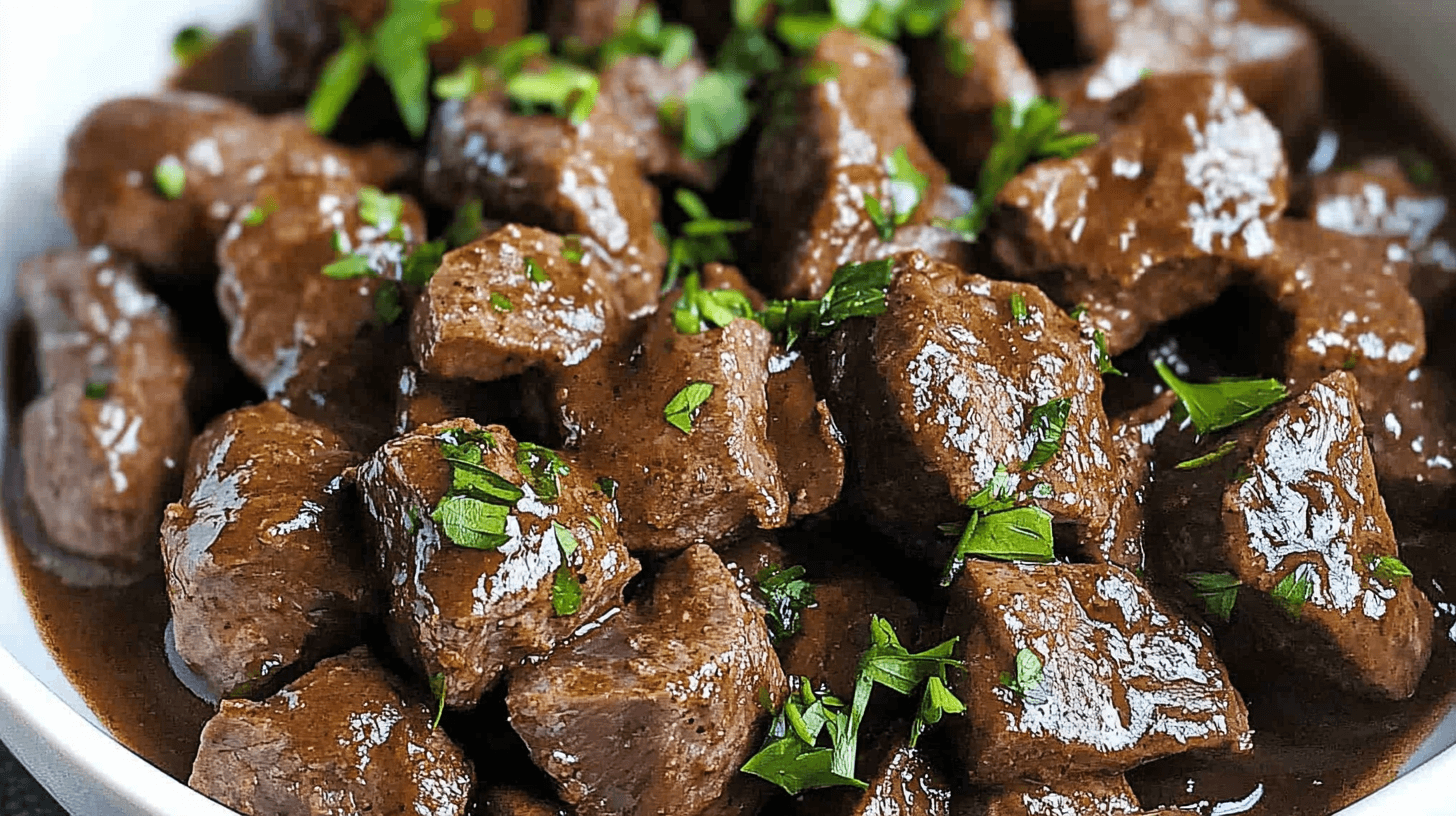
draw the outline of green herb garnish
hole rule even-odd
[[[1234,426],[1257,415],[1273,405],[1287,398],[1288,392],[1279,381],[1271,379],[1247,379],[1225,380],[1209,384],[1190,384],[1178,378],[1165,362],[1159,360],[1154,363],[1158,374],[1181,401],[1199,434],[1207,434]]]
[[[573,234],[564,236],[563,241],[563,247],[561,251],[562,257],[571,263],[581,263],[585,257],[585,253],[582,243],[582,236]]]
[[[945,31],[940,40],[942,55],[947,71],[956,77],[964,77],[970,70],[974,56],[974,46],[970,43]]]
[[[525,495],[521,488],[482,464],[485,453],[496,448],[495,438],[486,431],[468,432],[458,429],[449,429],[438,436],[441,455],[451,467],[451,487],[440,500],[430,517],[441,526],[449,540],[458,546],[472,549],[495,550],[511,539],[505,531],[507,519],[516,502]]]
[[[1296,568],[1277,583],[1270,595],[1292,619],[1300,617],[1303,607],[1313,596],[1313,582],[1304,568]]]
[[[1013,490],[1007,468],[999,467],[990,483],[968,499],[965,504],[973,513],[961,530],[960,538],[942,575],[941,586],[949,586],[966,559],[973,556],[1004,561],[1026,561],[1044,563],[1054,560],[1054,552],[1051,514],[1039,507],[1016,507]]]
[[[186,171],[181,161],[174,156],[168,155],[158,162],[153,171],[154,184],[159,193],[168,200],[175,200],[181,197],[186,183]]]
[[[376,227],[382,232],[389,234],[400,224],[404,205],[403,196],[386,194],[374,187],[365,185],[359,189],[358,196],[358,214],[364,222]]]
[[[865,211],[882,241],[890,241],[894,235],[895,227],[890,217],[886,213],[879,199],[866,192],[863,199]]]
[[[1020,468],[1023,472],[1036,469],[1051,461],[1061,449],[1067,420],[1071,409],[1071,400],[1067,398],[1058,398],[1033,408],[1029,417],[1029,437],[1033,442],[1033,447],[1030,455]]]
[[[1371,569],[1374,577],[1385,585],[1397,586],[1401,580],[1414,577],[1412,571],[1398,558],[1391,556],[1371,556],[1367,561],[1367,567]]]
[[[944,684],[948,668],[963,669],[963,664],[951,656],[959,638],[952,638],[924,652],[910,653],[900,642],[890,623],[876,615],[870,620],[871,644],[861,656],[844,739],[836,743],[831,764],[832,772],[851,778],[855,776],[855,741],[874,686],[881,685],[907,696],[932,678],[938,678]],[[930,722],[917,716],[910,735],[913,743]],[[931,714],[936,722],[947,708],[939,707]],[[922,701],[922,710],[933,704]]]
[[[728,235],[744,232],[752,228],[749,222],[719,219],[712,216],[703,200],[689,189],[681,188],[674,193],[674,202],[688,217],[682,228],[682,235],[667,241],[665,231],[659,233],[659,238],[669,249],[669,262],[662,291],[667,292],[675,285],[682,274],[699,270],[708,263],[732,261],[736,257]]]
[[[1408,180],[1413,184],[1420,186],[1430,186],[1436,184],[1438,177],[1434,162],[1422,153],[1413,149],[1407,149],[1399,152],[1398,157],[1399,162]]]
[[[579,543],[574,534],[566,527],[553,520],[552,525],[554,536],[563,555],[562,563],[555,572],[551,592],[554,613],[560,617],[576,614],[580,609],[582,602],[582,589],[579,578],[568,563],[572,555],[578,551]]]
[[[469,200],[457,208],[452,221],[446,231],[444,238],[449,248],[457,248],[472,242],[479,237],[483,228],[483,203],[479,198]]]
[[[601,477],[595,481],[595,488],[610,500],[615,500],[619,486],[617,481],[609,477]]]
[[[750,125],[755,109],[747,96],[750,77],[737,72],[710,70],[696,80],[683,98],[669,97],[659,107],[659,119],[665,128],[680,136],[680,145],[683,155],[690,160],[707,160],[738,141]]]
[[[431,516],[432,520],[441,525],[447,537],[457,546],[481,550],[495,550],[510,540],[510,536],[504,532],[510,507],[461,495],[446,495],[440,500]]]
[[[498,312],[509,312],[513,310],[513,305],[507,296],[498,292],[492,292],[489,297],[489,301],[494,310]]]
[[[800,678],[797,692],[792,693],[771,722],[765,746],[741,767],[742,772],[757,776],[782,788],[792,796],[807,789],[846,786],[866,789],[868,785],[850,775],[835,774],[831,767],[838,745],[847,738],[848,718],[842,710],[845,705],[843,701],[828,695],[815,695],[807,678]],[[821,736],[827,735],[831,745],[820,745]]]
[[[327,277],[338,280],[351,280],[366,277],[371,277],[377,275],[370,264],[369,259],[364,256],[356,254],[350,254],[324,267],[322,273]]]
[[[999,677],[999,684],[1028,703],[1038,704],[1042,701],[1037,693],[1043,681],[1043,662],[1035,652],[1027,648],[1022,648],[1015,655],[1015,672],[1002,672]]]
[[[683,294],[673,308],[674,327],[683,334],[697,334],[704,330],[704,324],[720,328],[725,327],[736,318],[753,318],[755,314],[752,304],[743,293],[733,289],[722,289],[706,290],[701,288],[696,271],[683,280]]]
[[[786,347],[792,347],[800,336],[823,337],[844,321],[856,317],[874,317],[884,313],[886,292],[893,277],[894,265],[891,259],[859,264],[848,264],[837,269],[824,296],[817,300],[770,300],[758,314],[757,320],[773,333],[776,339]]]
[[[686,434],[690,434],[694,431],[692,423],[697,411],[711,396],[715,388],[711,383],[701,382],[692,382],[675,394],[664,409],[664,415],[668,423]]]
[[[376,316],[385,325],[392,325],[403,313],[403,307],[398,286],[392,281],[385,281],[377,290],[374,303]]]
[[[1029,312],[1024,296],[1018,292],[1013,292],[1010,298],[1010,309],[1014,321],[1018,324],[1024,324],[1030,321]]]
[[[261,226],[274,213],[279,209],[279,202],[274,196],[268,196],[262,202],[250,205],[248,210],[243,219],[244,225],[250,227]]]
[[[518,470],[531,486],[537,497],[546,502],[554,502],[560,495],[559,477],[570,473],[570,469],[556,452],[546,447],[527,442],[520,442],[517,447],[516,458]]]
[[[802,612],[815,604],[814,585],[802,577],[807,573],[803,566],[781,567],[770,565],[761,570],[754,578],[760,599],[767,610],[765,620],[773,643],[777,645],[802,630]]]
[[[550,279],[542,267],[533,259],[529,257],[525,259],[525,268],[528,278],[534,283],[542,283],[549,282]]]
[[[312,132],[325,135],[332,131],[345,108],[361,84],[371,59],[370,41],[345,19],[341,24],[343,35],[343,44],[326,62],[318,81],[306,105],[306,118]]]
[[[1100,329],[1095,331],[1093,336],[1096,355],[1096,362],[1100,374],[1111,374],[1120,376],[1126,375],[1114,365],[1111,354],[1109,352],[1105,333]],[[1085,311],[1086,307],[1080,307]]]
[[[189,26],[181,29],[174,37],[172,43],[172,53],[177,63],[184,67],[189,66],[212,49],[219,39],[208,28],[197,26]]]
[[[108,395],[109,389],[109,384],[105,382],[96,381],[86,382],[84,389],[84,395],[86,399],[97,400],[105,399]]]
[[[430,690],[436,702],[436,711],[430,726],[431,731],[437,728],[442,719],[445,708],[445,695],[446,691],[445,674],[442,672],[434,674],[430,677]]]
[[[594,108],[600,89],[599,79],[594,73],[573,64],[556,61],[540,71],[522,71],[506,81],[506,94],[521,112],[528,113],[546,110],[559,117],[567,119],[573,126],[579,126],[585,122]]]
[[[446,248],[446,241],[442,239],[418,244],[402,262],[402,279],[405,283],[418,286],[425,286],[441,266]]]
[[[664,24],[655,4],[645,4],[637,10],[636,14],[619,21],[617,32],[598,49],[597,63],[603,70],[626,56],[641,55],[656,57],[665,68],[675,68],[691,56],[696,43],[695,34],[689,26],[675,23]]]
[[[1184,575],[1184,580],[1194,588],[1196,594],[1201,598],[1208,614],[1225,622],[1229,622],[1237,597],[1237,593],[1242,584],[1234,575],[1227,573],[1214,573],[1197,572]]]

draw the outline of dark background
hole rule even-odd
[[[26,771],[4,746],[0,743],[0,816],[67,816],[65,812]]]

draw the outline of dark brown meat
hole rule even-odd
[[[664,127],[659,110],[667,99],[684,100],[698,80],[706,74],[707,66],[698,57],[690,57],[675,67],[669,68],[656,58],[642,54],[623,58],[601,71],[598,104],[604,105],[629,126],[632,137],[636,140],[638,157],[645,172],[653,177],[663,177],[703,189],[714,188],[722,169],[722,164],[688,158],[681,150],[682,136]]]
[[[926,129],[926,136],[958,180],[972,184],[995,139],[990,116],[997,105],[1025,103],[1041,93],[1037,76],[1028,65],[1010,32],[1010,22],[993,0],[964,0],[957,11],[946,20],[941,38],[919,42],[911,53],[918,107],[926,113],[920,119]],[[960,73],[946,49],[963,48],[965,69]]]
[[[1022,782],[1016,782],[956,801],[955,816],[1134,816],[1142,813],[1134,793],[1122,775],[1084,777],[1062,780],[1050,785]]]
[[[512,788],[496,788],[486,791],[481,798],[483,816],[566,816],[565,811],[560,805],[543,800],[523,791]]]
[[[1193,0],[1174,4],[1157,0],[1074,0],[1073,5],[1081,48],[1098,62],[1086,80],[1085,95],[1093,100],[1108,100],[1136,84],[1146,71],[1159,75],[1202,72],[1217,74],[1243,89],[1289,139],[1301,139],[1317,123],[1321,105],[1322,79],[1319,46],[1312,32],[1289,15],[1272,8],[1263,0]]]
[[[833,403],[856,457],[859,496],[876,524],[920,554],[944,564],[951,544],[939,538],[936,525],[961,517],[959,504],[990,483],[998,466],[1014,471],[1028,458],[1037,439],[1027,430],[1030,412],[1056,399],[1071,400],[1060,451],[1042,467],[1018,475],[1017,491],[1052,514],[1056,523],[1071,526],[1082,557],[1137,568],[1141,563],[1141,541],[1131,536],[1135,521],[1123,517],[1136,509],[1117,497],[1129,493],[1127,475],[1113,451],[1109,424],[1101,406],[1102,385],[1092,344],[1068,316],[1031,285],[986,280],[914,253],[898,258],[885,313],[874,322],[856,321],[834,335],[829,351]],[[1011,296],[1021,296],[1028,310],[1027,322],[1019,325],[1012,313]],[[1039,484],[1049,485],[1043,498],[1030,495]]]
[[[841,790],[802,797],[799,812],[805,816],[952,816],[952,793],[950,785],[920,751],[900,742],[889,746],[871,774],[863,778],[869,786],[867,790],[857,793]]]
[[[565,42],[584,49],[595,49],[611,38],[622,23],[633,18],[642,4],[640,0],[548,0],[546,13],[545,30],[553,42]]]
[[[501,94],[480,94],[465,100],[450,100],[440,106],[425,165],[425,187],[439,205],[454,208],[474,198],[483,201],[486,216],[538,226],[564,235],[579,234],[586,253],[600,253],[607,260],[610,279],[630,316],[642,316],[654,307],[668,255],[652,231],[658,217],[659,195],[643,174],[630,126],[600,103],[580,128],[552,115],[516,115]]]
[[[851,695],[858,671],[860,656],[871,644],[869,623],[872,616],[878,616],[890,622],[905,644],[915,644],[920,626],[920,615],[916,604],[882,578],[863,576],[814,581],[815,605],[804,610],[801,616],[803,630],[783,642],[779,647],[782,666],[788,676],[809,678],[814,687],[826,686],[838,695]]]
[[[1232,686],[1206,631],[1156,601],[1130,572],[1114,566],[1067,564],[1024,566],[977,561],[969,562],[953,587],[945,633],[963,636],[966,672],[950,674],[952,690],[968,705],[964,717],[949,718],[971,782],[997,785],[1021,778],[1053,783],[1072,775],[1117,773],[1157,758],[1196,748],[1248,750],[1252,745],[1244,701]],[[1016,679],[1020,650],[1030,650],[1041,665],[1040,680],[1019,695],[1000,683],[1005,673]]]
[[[1430,656],[1433,623],[1430,603],[1412,581],[1376,577],[1372,558],[1399,555],[1396,540],[1380,494],[1359,408],[1358,386],[1351,374],[1335,371],[1286,404],[1266,420],[1239,428],[1231,438],[1239,447],[1219,461],[1202,469],[1160,471],[1149,499],[1150,539],[1163,541],[1168,549],[1158,557],[1165,575],[1181,576],[1196,572],[1230,573],[1243,584],[1232,616],[1244,636],[1260,638],[1290,666],[1317,675],[1362,695],[1400,700],[1412,694]],[[1289,609],[1271,597],[1283,584],[1287,599],[1296,580],[1309,583],[1308,600]]]
[[[548,653],[561,642],[620,605],[624,586],[641,568],[621,544],[616,504],[592,485],[594,476],[575,462],[568,462],[569,472],[557,477],[559,497],[550,500],[531,487],[517,462],[518,444],[507,429],[461,419],[422,428],[387,443],[359,468],[358,480],[376,553],[376,567],[390,594],[388,629],[396,650],[408,657],[424,677],[443,673],[446,701],[452,708],[472,708],[507,668]],[[441,435],[452,429],[488,433],[495,442],[479,464],[527,492],[512,509],[504,529],[511,539],[495,550],[472,549],[455,544],[431,516],[451,486],[452,467],[442,456]],[[553,575],[565,561],[555,525],[565,527],[580,545],[571,561],[583,592],[578,613],[557,616],[552,601]]]
[[[334,433],[271,402],[230,412],[210,424],[192,445],[181,501],[169,506],[160,531],[177,652],[217,696],[263,697],[319,659],[352,646],[361,638],[363,619],[375,611],[376,601],[365,567],[365,549],[348,517],[353,514],[352,488],[344,483],[343,472],[361,459]]]
[[[1456,419],[1451,412],[1456,402],[1456,384],[1448,373],[1436,367],[1424,366],[1411,371],[1405,380],[1385,395],[1382,413],[1370,415],[1370,422],[1366,427],[1380,483],[1380,492],[1403,531],[1405,524],[1418,519],[1424,523],[1451,506],[1451,491],[1456,484]],[[1441,521],[1437,525],[1443,530],[1447,522]]]
[[[499,380],[539,366],[553,370],[578,365],[608,342],[615,343],[625,326],[623,310],[603,258],[586,254],[578,263],[565,258],[563,238],[540,229],[509,224],[482,239],[449,253],[427,286],[411,318],[411,345],[421,370],[430,375],[486,381]],[[533,280],[533,272],[545,280]]]
[[[507,699],[512,725],[525,741],[538,765],[556,780],[561,796],[579,816],[622,814],[697,816],[721,795],[756,748],[761,724],[769,714],[758,704],[760,689],[777,699],[786,684],[760,616],[743,602],[730,572],[709,548],[698,544],[668,563],[657,579],[649,602],[603,623],[600,628],[562,646],[541,663],[524,666],[512,673]]]
[[[406,366],[400,373],[395,395],[395,418],[394,433],[399,434],[409,433],[424,425],[431,425],[462,417],[468,417],[484,423],[495,407],[489,388],[473,381],[445,379],[422,374],[412,366]]]
[[[346,655],[321,662],[317,668],[264,702],[226,700],[204,729],[188,785],[247,816],[358,816],[362,814],[430,814],[434,816],[464,816],[475,785],[472,763],[441,729],[431,728],[432,712],[420,695],[402,691],[394,678],[361,647]]]
[[[817,398],[807,362],[796,352],[776,353],[771,354],[768,364],[769,376],[767,383],[768,420],[768,438],[775,451],[784,487],[790,501],[790,515],[794,519],[823,512],[833,505],[839,497],[845,474],[845,454],[840,433],[825,401]]]
[[[808,60],[811,66],[834,65],[834,75],[817,82],[799,81],[767,127],[755,157],[754,209],[764,265],[760,278],[766,290],[783,297],[809,298],[822,297],[839,265],[882,257],[881,240],[864,202],[867,196],[878,199],[887,213],[893,213],[898,199],[901,211],[908,209],[907,185],[893,185],[887,164],[897,149],[903,147],[911,164],[928,179],[928,188],[906,225],[925,226],[934,219],[958,216],[970,202],[948,187],[946,172],[921,141],[910,120],[911,86],[905,75],[904,58],[893,45],[839,28],[826,34]],[[948,251],[956,251],[955,241],[938,244]]]
[[[1205,75],[1149,77],[1112,103],[1118,128],[1112,136],[1069,160],[1053,159],[1034,164],[1006,185],[998,196],[1000,230],[994,244],[995,254],[1017,277],[1037,283],[1064,307],[1085,302],[1094,325],[1105,331],[1113,354],[1131,349],[1151,327],[1214,301],[1226,286],[1236,265],[1263,258],[1273,250],[1269,227],[1287,205],[1287,166],[1278,133],[1235,85]]]
[[[16,286],[34,330],[43,395],[26,407],[20,431],[21,457],[25,464],[25,491],[52,543],[71,553],[130,566],[152,566],[157,562],[155,533],[164,505],[177,491],[191,430],[185,397],[190,375],[171,312],[139,282],[135,267],[102,246],[88,251],[72,250],[34,258],[21,264]]]
[[[212,267],[217,242],[238,209],[253,202],[260,183],[300,175],[351,180],[364,184],[383,185],[403,172],[405,162],[390,149],[353,150],[329,143],[311,133],[302,119],[287,116],[260,118],[240,105],[201,94],[175,93],[111,100],[92,111],[70,135],[60,197],[63,210],[74,233],[83,244],[105,243],[159,273],[205,275]],[[163,161],[180,163],[186,178],[179,197],[170,201],[158,188],[153,175]]]

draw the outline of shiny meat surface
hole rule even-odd
[[[971,798],[966,807],[957,810],[956,816],[1132,816],[1143,813],[1131,788],[1121,775],[1080,777],[1061,780],[1052,785],[1022,782],[1015,782]]]

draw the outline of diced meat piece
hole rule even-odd
[[[1269,227],[1286,208],[1288,168],[1278,133],[1235,85],[1206,76],[1150,77],[1114,101],[1117,132],[1070,160],[1052,159],[1032,165],[1004,187],[998,197],[999,233],[994,244],[995,255],[1019,278],[1036,282],[1061,305],[1086,304],[1092,321],[1106,333],[1109,349],[1116,355],[1133,347],[1151,327],[1213,302],[1227,285],[1236,265],[1264,257],[1273,250]]]
[[[969,202],[949,188],[946,172],[924,145],[910,122],[911,86],[905,75],[904,58],[893,45],[840,28],[827,33],[809,58],[810,66],[834,65],[834,74],[816,81],[801,78],[786,107],[769,122],[755,158],[754,208],[765,267],[762,280],[766,290],[783,297],[814,298],[824,295],[838,266],[877,258],[882,240],[865,204],[866,196],[878,199],[888,219],[908,210],[915,196],[910,184],[892,184],[888,163],[902,146],[910,163],[928,179],[928,186],[905,225],[929,225],[933,219],[959,216]]]
[[[642,172],[630,126],[602,104],[595,107],[590,118],[579,128],[554,115],[514,115],[501,93],[484,93],[465,100],[449,100],[439,107],[425,168],[425,187],[439,205],[454,208],[474,198],[484,202],[485,215],[545,228],[564,235],[578,234],[585,252],[602,254],[609,262],[610,280],[629,316],[637,317],[653,310],[668,254],[652,230],[658,218],[659,194]]]
[[[200,93],[224,98],[244,105],[256,112],[264,114],[279,113],[299,105],[301,93],[283,87],[275,71],[268,65],[260,66],[258,60],[261,50],[255,26],[244,26],[227,33],[203,53],[177,66],[167,80],[166,89],[170,91]]]
[[[707,66],[698,57],[690,57],[671,69],[652,56],[633,55],[623,58],[601,71],[598,103],[606,106],[630,127],[631,136],[636,140],[638,157],[645,172],[653,177],[663,177],[704,189],[715,188],[722,166],[710,161],[693,159],[683,153],[681,136],[664,127],[660,109],[668,99],[684,100],[695,85],[707,72]]]
[[[720,551],[720,556],[726,567],[732,573],[743,597],[747,600],[755,601],[753,593],[757,576],[766,569],[791,566],[793,560],[787,551],[782,548],[769,533],[759,533],[742,540]]]
[[[561,796],[579,816],[673,813],[679,816],[697,816],[719,797],[756,748],[767,713],[758,702],[761,690],[776,699],[787,684],[760,616],[742,601],[730,572],[709,548],[698,544],[666,564],[647,603],[603,623],[601,627],[556,649],[545,661],[512,671],[507,698],[511,721],[538,765],[556,780]]]
[[[224,700],[220,712],[207,723],[188,784],[211,798],[248,816],[352,816],[363,813],[427,813],[433,816],[464,816],[476,783],[469,759],[442,729],[430,727],[433,715],[423,696],[399,689],[394,678],[363,648],[320,663],[316,669],[263,702]]]
[[[395,648],[428,677],[443,673],[446,703],[453,708],[472,708],[507,667],[547,653],[578,630],[621,604],[623,587],[641,569],[620,541],[615,503],[593,486],[593,477],[574,461],[540,471],[558,494],[553,497],[508,430],[500,426],[480,426],[466,418],[421,428],[389,442],[358,468],[358,478],[380,574],[389,588],[388,630]],[[479,466],[524,491],[499,530],[510,538],[495,549],[460,546],[434,516],[452,486],[453,468],[441,448],[454,431],[481,436]],[[556,572],[564,563],[570,567],[582,589],[578,612],[556,615],[552,597]],[[579,543],[574,555],[564,556],[559,526]]]
[[[1375,559],[1399,554],[1394,532],[1376,483],[1375,471],[1360,412],[1358,384],[1348,372],[1334,372],[1279,409],[1268,421],[1241,429],[1236,438],[1241,447],[1212,467],[1161,475],[1150,506],[1162,508],[1161,539],[1167,541],[1182,572],[1232,573],[1249,591],[1239,592],[1235,615],[1254,634],[1288,657],[1290,665],[1322,675],[1341,686],[1376,698],[1403,699],[1413,694],[1430,655],[1433,621],[1430,603],[1412,581],[1377,576]],[[1309,584],[1309,598],[1291,615],[1271,596],[1283,581],[1286,587],[1299,580]],[[1200,504],[1217,508],[1223,523],[1195,524],[1185,507]],[[1239,478],[1231,478],[1229,468],[1240,468]]]
[[[882,757],[870,775],[861,777],[870,787],[862,792],[836,790],[814,797],[803,797],[799,813],[811,816],[952,816],[952,793],[950,785],[920,751],[900,742],[881,749]]]
[[[1109,776],[1091,776],[1060,780],[1052,784],[1014,782],[997,789],[969,797],[964,807],[958,805],[955,816],[1135,816],[1142,813],[1133,790],[1121,775]]]
[[[71,554],[114,562],[118,567],[156,565],[155,531],[166,502],[177,491],[191,430],[185,395],[191,373],[170,311],[140,284],[135,267],[103,247],[59,252],[22,262],[16,286],[32,325],[44,394],[26,407],[20,431],[21,458],[25,466],[25,491],[52,543]]]
[[[950,673],[951,688],[968,705],[964,716],[949,719],[971,782],[1000,785],[1019,778],[1051,783],[1073,775],[1117,773],[1154,759],[1196,748],[1248,750],[1252,744],[1244,701],[1232,686],[1207,632],[1157,602],[1130,572],[1114,566],[1071,564],[1024,566],[975,561],[967,564],[953,588],[945,632],[963,636],[967,671]],[[1030,650],[1041,666],[1040,679],[1016,693],[999,681],[1008,673],[1015,684],[1022,680],[1017,662],[1021,650]]]
[[[1429,522],[1451,505],[1451,491],[1456,484],[1456,420],[1450,409],[1456,402],[1456,382],[1441,369],[1425,366],[1411,371],[1399,386],[1385,394],[1380,413],[1372,413],[1365,432],[1369,438],[1381,494],[1401,529],[1413,521]],[[1437,521],[1437,529],[1445,529],[1446,521]]]
[[[444,379],[423,374],[412,366],[406,366],[400,373],[395,396],[395,434],[409,433],[424,425],[431,425],[462,417],[469,417],[480,422],[486,421],[485,417],[498,413],[492,390],[475,381]]]
[[[1120,514],[1123,530],[1120,535],[1139,541],[1144,539],[1145,519],[1144,507],[1152,475],[1156,452],[1155,443],[1172,418],[1172,411],[1177,399],[1171,391],[1166,391],[1151,402],[1124,415],[1111,419],[1111,443],[1113,455],[1119,460],[1127,477],[1127,486],[1117,497],[1124,505],[1124,512]]]
[[[1108,100],[1136,84],[1148,71],[1157,74],[1213,73],[1242,88],[1287,137],[1297,139],[1308,133],[1318,120],[1323,85],[1318,41],[1306,26],[1262,0],[1194,0],[1172,4],[1158,0],[1073,0],[1080,44],[1098,63],[1086,81],[1085,94],[1093,100]]]
[[[603,258],[589,255],[570,261],[563,253],[567,246],[561,237],[537,228],[509,224],[482,239],[449,253],[430,281],[410,320],[411,345],[422,372],[435,376],[494,381],[537,367],[560,368],[579,364],[623,331],[624,317]]]
[[[210,424],[193,442],[181,500],[169,506],[160,531],[177,652],[217,696],[265,696],[324,656],[336,653],[360,641],[364,617],[374,613],[376,604],[366,566],[366,552],[349,517],[353,512],[351,491],[342,474],[362,459],[338,435],[271,402],[230,412]]]
[[[787,676],[808,677],[814,687],[826,686],[840,694],[849,694],[854,687],[860,656],[871,644],[869,623],[873,615],[888,620],[905,643],[915,644],[920,626],[919,611],[915,603],[898,592],[886,581],[870,576],[853,576],[813,582],[815,605],[804,610],[801,616],[803,630],[780,644],[781,663]]]
[[[92,111],[70,136],[60,194],[62,208],[74,233],[83,244],[104,243],[135,258],[151,271],[176,274],[206,274],[212,267],[216,243],[239,208],[252,203],[263,181],[303,175],[352,180],[364,184],[384,184],[404,171],[404,162],[390,149],[353,150],[335,145],[313,134],[302,119],[292,117],[260,118],[240,105],[202,94],[176,93],[111,100]],[[156,177],[159,165],[182,170],[181,193],[172,201],[159,188]]]
[[[550,0],[547,4],[545,30],[553,42],[571,43],[573,47],[580,47],[587,50],[598,48],[613,36],[625,21],[633,20],[641,4],[641,0]]]
[[[797,518],[825,511],[837,501],[844,481],[845,456],[840,435],[826,402],[817,397],[807,362],[796,352],[771,353],[768,365],[767,399],[768,403],[768,438],[775,450],[785,489],[790,499],[790,517]]]
[[[1022,104],[1040,94],[1040,83],[1011,36],[1008,19],[1004,19],[993,0],[965,0],[945,22],[939,39],[921,41],[911,53],[918,107],[926,113],[921,117],[929,140],[957,178],[968,183],[974,180],[995,139],[990,116],[998,104]]]
[[[518,789],[510,788],[496,788],[486,791],[481,797],[483,816],[566,816],[564,809],[558,804],[541,799]]]
[[[1126,491],[1127,475],[1114,455],[1108,422],[1101,406],[1102,385],[1092,345],[1074,321],[1031,285],[986,280],[914,253],[898,258],[885,312],[874,322],[856,320],[832,337],[829,352],[833,407],[856,454],[858,489],[872,520],[919,555],[944,563],[952,545],[937,533],[937,524],[958,518],[959,505],[991,482],[998,466],[1014,471],[1030,456],[1039,437],[1028,428],[1034,408],[1063,399],[1070,400],[1059,452],[1041,467],[1018,474],[1017,491],[1072,530],[1081,556],[1136,568],[1141,562],[1141,542],[1120,532],[1132,528],[1117,517],[1130,507],[1116,498]],[[1024,324],[1013,315],[1012,296],[1020,296],[1028,311]]]

